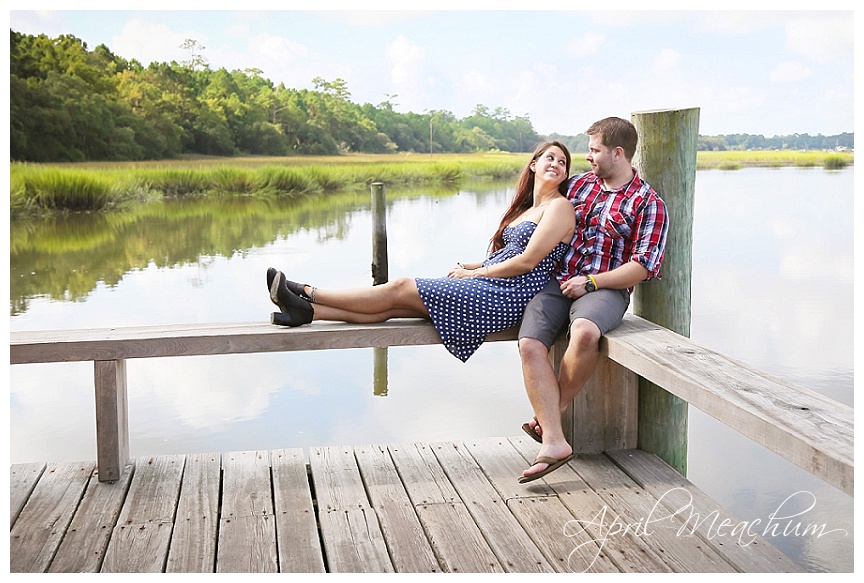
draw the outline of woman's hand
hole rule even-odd
[[[479,266],[475,269],[470,269],[461,263],[457,263],[457,265],[451,268],[447,275],[447,277],[455,279],[462,279],[488,276],[488,268],[486,267]]]
[[[455,266],[457,267],[452,268],[448,274],[448,278],[461,279],[470,278],[476,276],[476,270],[471,270],[467,269],[460,265]]]

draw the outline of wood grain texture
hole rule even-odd
[[[581,456],[533,484],[518,484],[514,477],[536,453],[537,444],[524,436],[453,442],[315,448],[319,456],[307,467],[303,449],[139,458],[124,476],[126,482],[100,483],[93,476],[95,464],[48,464],[32,488],[25,502],[11,533],[11,572],[209,572],[232,573],[283,572],[385,573],[390,572],[616,572],[795,571],[797,566],[766,543],[739,545],[712,537],[701,523],[692,536],[677,529],[688,524],[683,515],[665,534],[635,528],[655,508],[670,515],[681,500],[659,492],[682,489],[692,493],[700,511],[719,507],[657,457],[633,449],[605,455]],[[611,517],[620,515],[632,528],[610,532]],[[218,478],[221,461],[225,479]]]
[[[854,489],[854,421],[852,408],[797,385],[775,377],[701,346],[678,334],[640,318],[631,317],[623,327],[606,338],[602,348],[609,357],[637,374],[685,400],[699,409],[850,495]]]

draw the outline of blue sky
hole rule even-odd
[[[165,10],[157,1],[148,12],[103,10],[108,3],[12,2],[10,29],[29,34],[73,34],[92,48],[103,43],[117,55],[144,63],[188,59],[189,53],[179,48],[185,39],[197,40],[212,68],[261,69],[266,78],[297,88],[312,88],[312,78],[345,79],[353,102],[379,104],[390,96],[398,111],[450,110],[458,117],[469,116],[476,104],[507,109],[513,115],[528,115],[538,133],[582,133],[594,120],[611,115],[629,118],[632,112],[655,109],[699,107],[701,134],[751,133],[769,136],[802,133],[829,135],[854,131],[854,90],[853,41],[856,17],[851,2],[820,2],[824,10],[677,11],[673,10],[560,11],[509,7],[509,2],[420,3],[444,10],[391,10],[407,3],[363,2],[358,5],[380,10],[290,10],[295,6],[307,8],[311,3],[282,2],[282,10],[267,10],[274,4],[247,3],[251,10],[226,10],[220,2],[207,2],[208,10]],[[40,10],[52,4],[86,9]],[[164,5],[175,9],[190,5],[181,1]],[[533,3],[544,8],[563,5],[559,3]],[[741,5],[757,8],[756,1]]]

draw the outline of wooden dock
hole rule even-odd
[[[743,524],[654,455],[636,449],[581,455],[543,480],[521,485],[516,479],[540,447],[530,439],[487,438],[468,442],[339,447],[135,458],[117,482],[99,482],[95,463],[22,464],[11,467],[11,572],[729,572],[789,572],[801,568],[761,538],[740,533]]]
[[[10,563],[12,572],[617,572],[787,572],[799,567],[653,454],[638,448],[640,378],[656,384],[850,495],[854,495],[854,417],[852,408],[727,358],[642,318],[626,316],[623,324],[600,340],[603,358],[587,387],[574,400],[565,416],[565,430],[579,457],[543,480],[520,486],[516,479],[535,457],[540,446],[525,436],[458,443],[341,447],[130,458],[125,361],[140,358],[438,344],[440,339],[429,322],[409,319],[369,325],[322,324],[289,329],[260,323],[208,324],[12,333],[10,340],[10,364],[94,361],[97,447],[96,462],[14,465],[11,472]],[[487,341],[513,341],[514,329],[491,335]],[[552,349],[552,362],[559,362],[564,343],[560,340]]]

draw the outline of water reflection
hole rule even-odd
[[[266,321],[273,308],[265,292],[264,273],[273,264],[296,279],[324,286],[365,286],[371,283],[371,224],[368,192],[291,201],[232,199],[224,201],[178,200],[151,205],[134,213],[82,217],[77,221],[11,224],[10,278],[12,330],[52,329],[193,322]],[[324,445],[442,441],[515,434],[529,412],[514,343],[493,343],[485,345],[464,365],[439,346],[298,353],[129,360],[128,364],[132,456]],[[701,344],[852,406],[853,402],[852,170],[763,169],[697,172],[693,257],[692,338]],[[771,541],[811,570],[848,571],[852,568],[852,499],[691,407],[689,478],[743,520],[764,519],[797,491],[812,492],[818,502],[801,520],[849,530],[850,536],[780,536]],[[479,261],[511,195],[507,187],[431,193],[388,192],[389,275],[442,276],[455,261]],[[96,450],[90,363],[12,366],[10,396],[11,462],[93,459]]]

